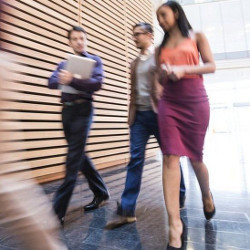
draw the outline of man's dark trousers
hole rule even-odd
[[[71,197],[74,189],[77,178],[78,172],[81,171],[88,181],[89,187],[91,189],[95,196],[102,197],[108,196],[108,191],[106,186],[103,180],[95,168],[91,161],[85,153],[85,148],[88,135],[92,123],[93,113],[93,109],[92,102],[87,101],[81,104],[75,104],[71,106],[64,106],[62,111],[62,115],[63,127],[65,135],[68,145],[68,150],[66,162],[66,175],[63,184],[59,188],[56,193],[54,200],[54,209],[57,215],[60,219],[64,217]]]

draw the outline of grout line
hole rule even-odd
[[[218,210],[218,212],[223,213],[229,213],[242,214],[246,214],[243,212],[239,212],[224,210]],[[203,209],[197,208],[193,208],[189,207],[188,209],[195,210],[199,210],[203,211]],[[250,219],[248,217],[248,219],[250,223]]]
[[[211,221],[226,222],[238,223],[243,224],[249,224],[249,222],[237,221],[232,220],[220,219],[215,218]],[[202,217],[190,216],[182,216],[184,218],[188,218],[186,219],[192,218],[199,219],[203,219],[206,220]]]
[[[244,214],[246,217],[249,223],[250,223],[250,219],[247,213],[244,213]]]
[[[186,227],[189,229],[195,230],[199,230],[204,229],[202,230],[207,231],[219,233],[232,234],[245,236],[249,234],[246,233],[236,232],[229,231],[219,230],[215,229],[217,230],[210,230],[202,228],[194,227]]]

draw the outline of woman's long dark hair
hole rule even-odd
[[[166,6],[170,8],[171,8],[174,13],[178,13],[178,16],[177,23],[180,30],[180,31],[184,37],[189,37],[189,30],[192,30],[192,27],[189,22],[183,9],[179,3],[175,1],[167,1],[167,2],[163,4],[159,7],[157,11],[157,16],[158,14],[158,12],[161,7]],[[159,54],[161,50],[167,42],[169,38],[169,34],[166,30],[164,36],[162,43],[160,44]]]

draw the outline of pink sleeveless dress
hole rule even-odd
[[[187,75],[177,82],[166,80],[160,83],[164,86],[164,91],[161,99],[158,105],[158,119],[161,143],[161,148],[164,155],[171,155],[186,156],[193,160],[202,161],[203,153],[203,148],[205,136],[208,127],[210,111],[208,99],[203,83],[203,79],[201,75]],[[162,48],[160,55],[160,63],[167,63],[171,65],[199,65],[199,54],[195,41],[190,38],[186,38],[182,43],[175,48]]]

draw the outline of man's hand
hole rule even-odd
[[[164,88],[163,87],[160,83],[156,82],[155,83],[155,91],[156,99],[159,101],[161,99],[163,92]]]
[[[71,74],[70,72],[65,70],[61,70],[59,73],[59,83],[63,85],[68,85],[72,82],[73,78],[72,72]]]

